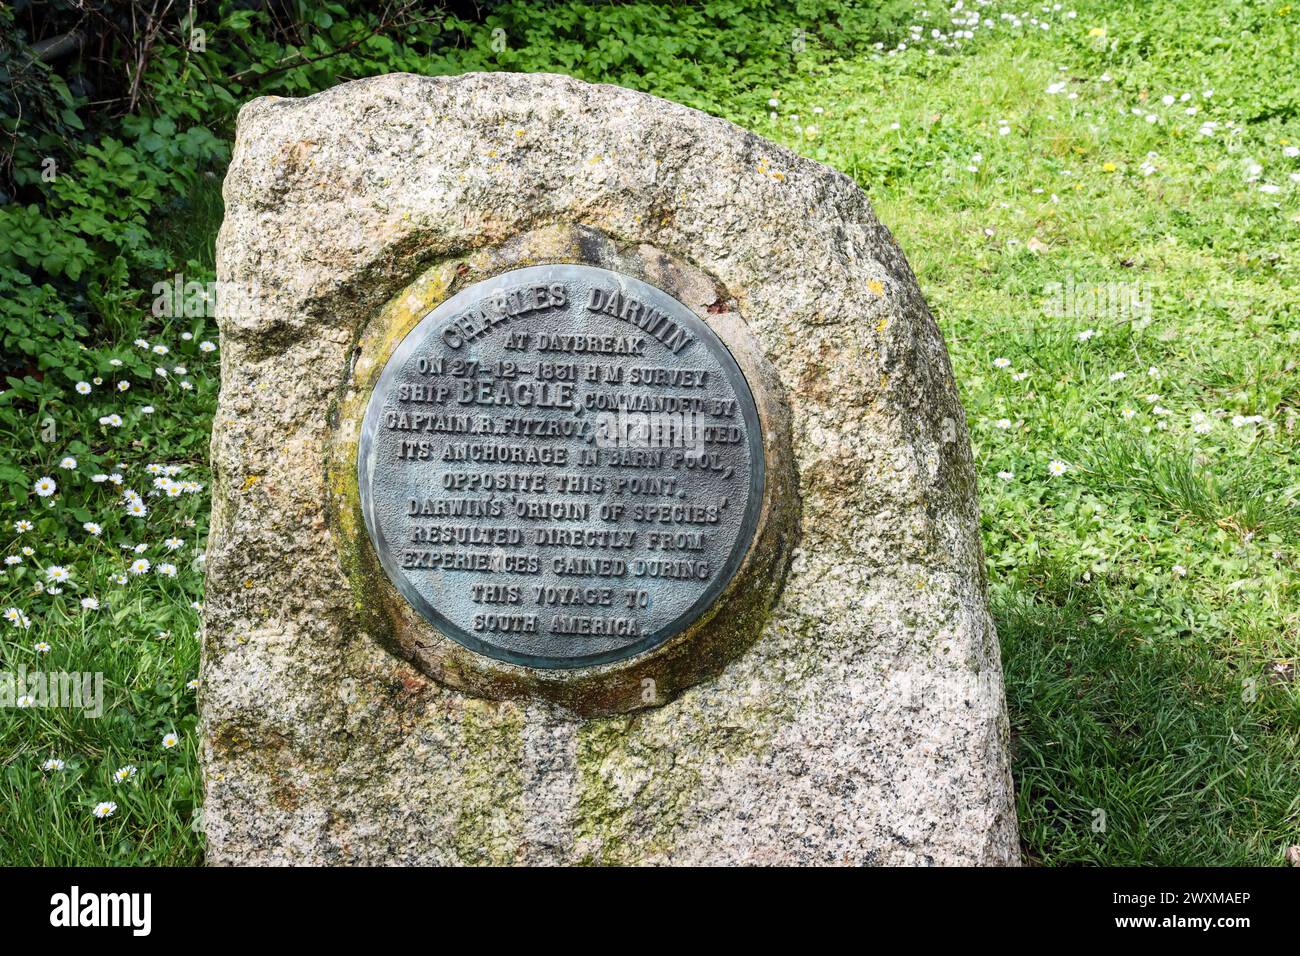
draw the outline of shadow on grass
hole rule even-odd
[[[1045,580],[995,594],[994,608],[1003,650],[1022,841],[1027,860],[1040,864],[1173,865],[1264,865],[1281,863],[1286,845],[1296,840],[1295,721],[1278,712],[1276,689],[1255,675],[1238,674],[1226,661],[1193,642],[1145,637],[1142,612],[1100,586],[1094,588],[1048,574]]]

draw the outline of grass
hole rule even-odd
[[[921,40],[904,31],[865,56],[814,57],[772,79],[772,106],[757,112],[752,97],[712,95],[730,118],[856,177],[904,248],[948,342],[974,441],[993,604],[1005,659],[1021,829],[1027,859],[1045,865],[1272,865],[1300,840],[1300,600],[1299,302],[1295,281],[1300,162],[1300,116],[1289,67],[1300,40],[1300,13],[1281,3],[1178,1],[1150,8],[1086,2],[1039,14],[1049,29],[1000,17],[1021,7],[970,4],[987,22],[955,49],[926,41],[930,30],[952,28],[941,5],[914,3]],[[54,646],[43,666],[106,672],[109,717],[91,721],[67,711],[0,710],[0,859],[8,863],[196,863],[201,857],[192,698],[199,571],[184,564],[178,577],[131,580],[98,618],[54,611],[42,617],[40,637]],[[138,382],[139,391],[172,389],[143,448],[117,452],[133,470],[167,455],[199,481],[216,363],[187,353],[199,394],[179,395],[170,382]],[[211,187],[187,199],[169,241],[180,256],[208,271],[220,203]],[[157,503],[149,541],[184,527],[186,542],[200,542],[206,521],[201,494],[172,511]],[[211,321],[144,329],[139,318],[116,316],[123,344],[138,334],[191,352]],[[114,550],[92,541],[59,557],[87,579],[105,580],[125,564]],[[35,579],[9,570],[4,603],[22,605]],[[28,633],[8,631],[7,662],[34,660]],[[89,807],[112,798],[123,807],[112,820],[94,820]],[[112,771],[130,762],[140,769],[131,782],[113,784]],[[41,450],[35,427],[9,441]],[[183,744],[163,752],[160,736],[175,729]],[[62,773],[39,769],[51,755],[67,759]],[[53,470],[58,457],[47,449],[39,467]]]

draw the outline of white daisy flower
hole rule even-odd
[[[179,738],[177,734],[171,731],[162,738],[162,747],[165,749],[171,749],[177,746],[179,742]]]
[[[57,491],[57,485],[51,477],[47,476],[43,476],[36,481],[34,485],[34,489],[37,495],[41,497],[49,497]]]
[[[97,819],[102,819],[110,817],[115,813],[118,808],[116,803],[111,801],[97,803],[92,812]]]
[[[1062,461],[1053,459],[1049,464],[1048,469],[1050,475],[1058,477],[1066,473],[1069,469],[1069,465]]]

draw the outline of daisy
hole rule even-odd
[[[75,470],[77,466],[77,462],[75,458],[70,456],[67,456],[62,459],[59,464],[59,468],[66,470]]]
[[[187,682],[186,686],[188,690],[194,691],[198,689],[201,685],[200,679],[196,678]]]
[[[33,526],[31,522],[27,520],[19,520],[14,523],[15,531],[20,534],[31,530]]]
[[[65,767],[65,763],[62,759],[56,758],[48,758],[42,765],[43,771],[62,771]]]
[[[97,598],[93,596],[89,596],[81,599],[80,603],[82,608],[86,610],[99,610],[100,604]]]
[[[119,427],[123,424],[121,417],[115,413],[110,415],[101,417],[98,424],[114,427]]]
[[[184,545],[184,540],[176,537],[170,537],[164,540],[164,544],[168,549],[173,551],[178,549]]]
[[[175,577],[177,572],[175,564],[165,563],[157,565],[156,572],[168,577]]]
[[[130,565],[130,573],[138,575],[146,573],[150,570],[151,564],[149,560],[144,558],[139,558]]]
[[[10,555],[5,558],[5,564],[9,566],[17,565],[22,563],[22,557],[17,555]]]
[[[1010,481],[1014,479],[1014,472],[1005,470],[997,472],[997,477],[1004,481]]]
[[[1012,424],[1010,420],[1006,418],[1001,418],[994,423],[997,428],[1002,430],[1009,429]]]
[[[1004,369],[1010,367],[1011,363],[1010,359],[1005,357],[998,357],[993,360],[992,364],[999,369]]]
[[[128,764],[117,769],[114,774],[114,778],[115,782],[120,783],[125,782],[135,777],[137,773],[137,768],[133,765]]]
[[[84,530],[93,536],[99,536],[102,532],[102,527],[97,523],[88,521],[83,524],[83,530]]]
[[[92,390],[92,386],[87,381],[80,381],[76,384],[75,388],[78,393],[84,395],[89,394]]]
[[[1053,459],[1049,464],[1048,469],[1050,475],[1058,477],[1066,473],[1069,469],[1069,465],[1062,461]]]
[[[38,654],[48,654],[51,649],[51,645],[47,642],[41,641],[33,644],[33,650]]]
[[[165,749],[171,749],[177,746],[179,742],[179,738],[177,734],[173,732],[170,732],[163,737],[162,746]]]
[[[116,811],[118,807],[116,803],[111,801],[97,803],[92,812],[96,818],[101,819],[111,817]]]
[[[199,349],[205,353],[209,353],[216,350],[217,346],[210,341],[205,340],[199,344]]]
[[[66,567],[58,565],[52,565],[46,569],[47,580],[54,582],[62,582],[69,579],[70,573]]]
[[[34,486],[35,493],[41,497],[49,497],[55,493],[57,489],[57,485],[51,477],[44,476],[37,480]]]

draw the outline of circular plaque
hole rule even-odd
[[[727,347],[691,309],[661,290],[627,275],[583,264],[518,268],[469,287],[432,310],[403,340],[385,366],[367,406],[359,445],[358,478],[364,520],[383,569],[401,594],[442,633],[481,655],[534,668],[571,668],[619,661],[653,649],[700,618],[731,580],[750,546],[762,503],[765,459],[758,415],[749,387]]]

